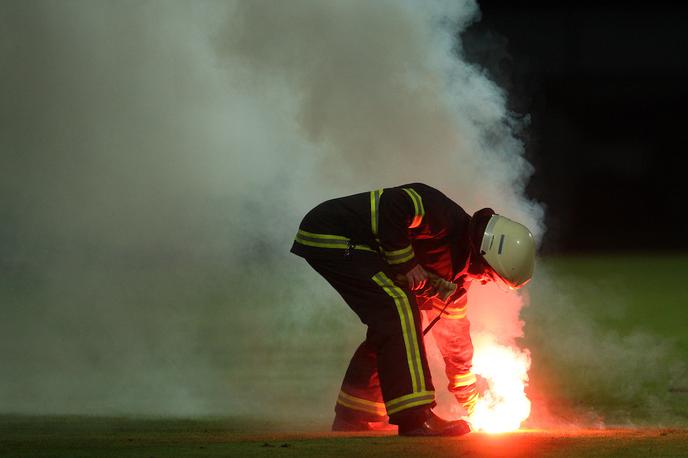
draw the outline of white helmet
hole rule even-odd
[[[521,287],[531,279],[533,273],[535,258],[535,243],[531,232],[524,226],[505,217],[493,214],[488,222],[483,235],[480,248],[480,253],[491,268],[509,287],[513,289]]]

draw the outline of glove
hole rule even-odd
[[[455,293],[458,288],[456,284],[450,282],[438,277],[435,277],[430,280],[433,286],[437,291],[437,297],[441,302],[446,303],[451,296]]]
[[[406,278],[408,286],[411,291],[419,291],[423,290],[426,286],[428,279],[428,274],[422,266],[419,264],[412,269],[406,273]]]
[[[428,277],[429,283],[432,287],[432,293],[431,297],[434,297],[445,304],[455,302],[466,294],[466,290],[463,288],[459,288],[457,284],[448,281],[432,273],[428,273]]]

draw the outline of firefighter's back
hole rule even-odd
[[[299,227],[299,233],[295,243],[292,248],[292,253],[305,257],[319,257],[332,255],[331,250],[325,250],[321,248],[341,248],[346,249],[353,245],[362,249],[367,246],[372,252],[375,242],[371,228],[370,192],[364,192],[325,201],[319,204],[307,213]]]

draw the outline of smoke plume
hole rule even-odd
[[[618,325],[624,322],[640,289],[621,281],[611,271],[595,278],[594,273],[583,277],[562,274],[546,262],[539,265],[538,275],[530,289],[532,305],[524,310],[526,344],[533,349],[532,391],[535,414],[531,420],[534,426],[555,427],[620,425],[627,426],[668,426],[685,425],[688,420],[686,413],[685,381],[688,374],[688,366],[676,338],[659,335],[650,331],[648,324],[640,320],[631,327]],[[657,287],[670,291],[679,283],[679,270],[666,275],[666,284],[655,286],[645,283],[642,288],[650,290]],[[644,304],[647,308],[647,317],[661,313],[668,304],[652,301]],[[651,258],[631,258],[624,261],[637,263],[639,267],[648,262],[652,263]],[[613,265],[620,265],[625,258],[612,260]],[[672,294],[659,294],[663,301]]]
[[[288,251],[300,218],[314,205],[328,198],[416,181],[434,185],[470,212],[486,206],[529,226],[541,238],[543,208],[523,195],[531,169],[517,135],[522,126],[506,109],[506,96],[480,68],[464,60],[460,33],[480,16],[475,1],[404,2],[395,0],[331,2],[311,1],[159,2],[87,1],[5,1],[0,6],[0,304],[0,412],[185,415],[253,415],[278,419],[283,413],[298,412],[304,417],[328,418],[348,357],[365,333],[362,325],[325,282]],[[521,296],[512,296],[499,315],[477,306],[471,311],[474,330],[489,329],[509,345],[522,335]]]

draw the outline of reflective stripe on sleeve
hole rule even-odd
[[[414,228],[418,227],[421,223],[424,216],[425,216],[425,212],[421,196],[412,188],[402,188],[409,196],[413,202],[414,208],[414,216],[408,228]]]
[[[399,250],[393,251],[383,251],[384,256],[387,263],[391,265],[400,264],[406,262],[410,260],[414,257],[414,251],[412,245],[410,245],[405,248]]]
[[[416,329],[412,309],[407,297],[403,290],[394,284],[384,272],[379,272],[371,278],[394,300],[401,323],[403,338],[412,385],[412,389],[414,393],[425,391],[425,379],[422,366],[420,352],[420,348],[416,333]]]

